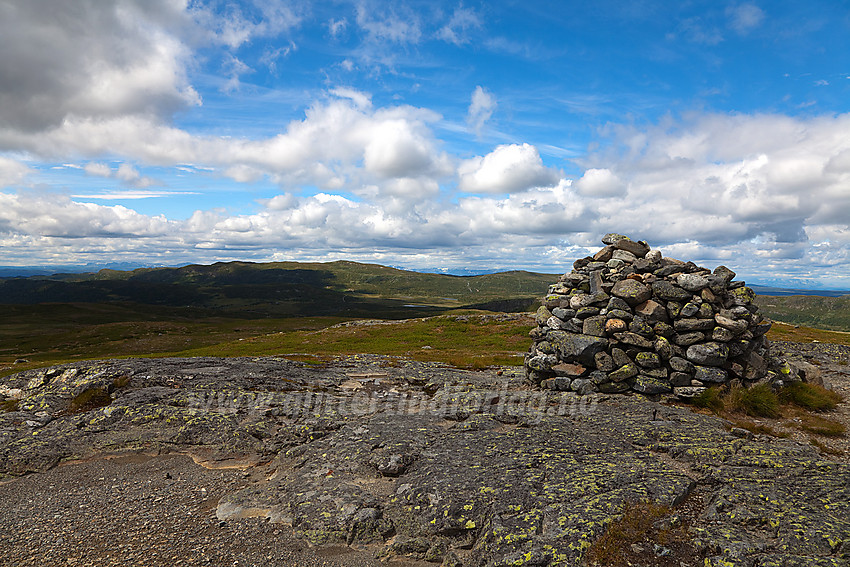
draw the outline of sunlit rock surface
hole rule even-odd
[[[536,389],[525,385],[523,369],[468,371],[394,358],[359,356],[316,367],[276,358],[123,360],[82,363],[25,372],[2,379],[3,390],[19,397],[0,416],[0,471],[9,479],[25,473],[46,474],[61,461],[108,452],[186,452],[203,466],[241,466],[264,471],[259,482],[222,496],[215,511],[222,522],[262,516],[317,546],[341,545],[368,548],[381,558],[429,561],[445,565],[582,565],[593,541],[620,515],[627,502],[649,501],[669,505],[683,527],[672,558],[684,565],[847,565],[850,558],[850,466],[822,459],[812,447],[770,437],[741,435],[721,420],[635,395],[605,395]],[[585,362],[597,360],[593,338],[568,345]],[[641,358],[634,364],[651,369],[657,361]],[[683,358],[676,368],[689,369]]]

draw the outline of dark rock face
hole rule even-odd
[[[658,371],[673,368],[676,374],[713,376],[723,368],[695,364],[681,355],[668,359],[632,347],[598,350],[599,337],[583,338],[562,332],[556,349],[612,366],[611,373],[598,370],[581,377],[587,367],[578,363],[553,365],[553,390],[527,389],[520,369],[467,372],[433,364],[359,355],[317,368],[278,358],[121,360],[80,363],[21,373],[0,380],[0,391],[18,398],[18,410],[0,414],[0,476],[14,484],[14,474],[42,474],[61,461],[106,452],[184,452],[208,466],[236,465],[257,468],[257,483],[225,494],[218,502],[217,517],[226,523],[259,515],[315,545],[371,546],[379,557],[468,566],[526,565],[585,566],[587,548],[620,514],[627,502],[647,500],[692,509],[683,541],[690,554],[677,556],[675,565],[846,565],[850,559],[850,466],[822,460],[814,448],[779,439],[736,437],[719,419],[651,401],[643,396],[598,396],[595,389],[617,394],[629,389],[650,395],[669,391],[671,378]],[[108,393],[95,405],[78,404],[81,393],[95,389]]]
[[[735,273],[723,265],[711,271],[688,262],[667,258],[644,242],[635,242],[625,236],[611,233],[601,239],[607,246],[593,256],[577,260],[572,271],[551,286],[536,317],[537,327],[531,334],[533,341],[525,362],[528,379],[534,384],[552,388],[553,367],[562,364],[582,363],[585,374],[570,376],[573,380],[587,378],[597,372],[605,373],[606,379],[597,376],[583,391],[612,393],[622,391],[624,380],[632,390],[649,395],[670,392],[680,387],[684,396],[690,395],[690,388],[738,380],[745,384],[766,380],[772,382],[802,379],[784,361],[771,355],[765,335],[772,323],[762,317],[753,303],[756,294],[742,282],[734,281]]]

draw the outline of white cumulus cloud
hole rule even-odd
[[[404,106],[372,108],[367,94],[347,89],[335,89],[334,94],[343,97],[312,105],[301,120],[291,121],[282,133],[269,138],[245,139],[198,135],[139,116],[129,116],[111,119],[65,119],[61,125],[47,132],[31,133],[0,131],[0,145],[7,144],[43,157],[80,155],[94,157],[117,154],[133,161],[162,166],[180,166],[188,162],[218,169],[238,182],[252,182],[266,175],[284,185],[304,183],[327,188],[338,188],[347,182],[362,183],[430,175],[437,179],[453,174],[452,159],[442,151],[430,125],[441,117],[426,109]],[[147,182],[141,177],[136,186]]]
[[[106,206],[88,203],[79,203],[67,198],[0,193],[0,224],[5,225],[10,232],[22,234],[41,239],[98,237],[99,238],[116,238],[160,236],[166,233],[172,223],[163,217],[150,217],[121,206]]]
[[[462,191],[477,193],[508,193],[525,190],[534,187],[552,186],[558,183],[560,176],[558,172],[544,165],[536,148],[529,144],[521,144],[501,145],[485,156],[464,161],[458,169],[460,179],[459,187]]]
[[[366,170],[385,177],[399,177],[426,171],[431,166],[433,151],[426,139],[415,132],[405,120],[389,120],[375,126],[364,151],[364,163]]]
[[[584,172],[583,176],[575,182],[575,187],[581,194],[592,197],[614,197],[623,195],[626,190],[625,184],[609,169],[590,168]]]
[[[704,258],[720,257],[733,250],[740,268],[761,275],[774,271],[798,272],[815,263],[821,265],[821,275],[835,278],[850,255],[835,248],[834,242],[846,242],[850,227],[850,137],[850,115],[793,118],[782,115],[748,115],[694,114],[677,123],[666,123],[653,128],[620,127],[612,129],[609,136],[621,143],[617,151],[591,157],[592,164],[612,169],[629,189],[620,198],[622,206],[606,208],[595,232],[614,231],[633,234],[660,245],[678,246],[691,241]],[[830,248],[830,266],[822,266],[824,259],[815,250]],[[581,179],[575,186],[581,191]]]
[[[355,89],[343,87],[338,87],[328,91],[333,95],[342,98],[349,99],[354,102],[355,106],[360,109],[369,109],[372,105],[371,96],[367,93]]]

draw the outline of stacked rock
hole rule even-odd
[[[735,273],[723,265],[711,271],[689,262],[664,257],[645,242],[610,233],[601,240],[606,246],[593,256],[577,260],[572,271],[560,277],[559,282],[551,286],[536,315],[537,327],[529,333],[534,342],[524,360],[528,379],[544,388],[575,391],[580,394],[595,392],[622,393],[630,390],[645,394],[675,393],[682,396],[694,395],[707,386],[738,380],[745,384],[765,379],[770,373],[769,344],[765,337],[772,323],[758,314],[754,292],[741,281],[734,281]]]

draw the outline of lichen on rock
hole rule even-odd
[[[0,412],[0,477],[14,488],[16,476],[28,473],[49,475],[60,461],[111,453],[186,453],[205,467],[244,467],[247,477],[211,501],[218,522],[269,522],[314,546],[371,550],[389,564],[574,567],[587,567],[589,548],[618,521],[632,502],[657,502],[685,520],[670,565],[847,565],[850,560],[850,469],[846,463],[823,460],[814,447],[758,435],[740,436],[718,418],[638,396],[587,396],[586,392],[667,391],[679,377],[726,370],[646,349],[632,359],[627,345],[599,351],[600,336],[577,340],[556,334],[542,356],[553,356],[551,390],[529,390],[518,367],[467,371],[427,363],[360,355],[314,367],[274,357],[232,359],[188,358],[82,362],[20,373],[0,379],[0,391],[16,394],[27,411]],[[111,378],[121,377],[108,405],[67,412],[72,396],[62,384],[75,380],[74,393]],[[36,549],[13,543],[26,558],[49,549],[69,552],[51,537]],[[25,496],[65,511],[53,486],[49,493]],[[560,351],[575,353],[584,363],[556,362]],[[818,368],[797,364],[797,371],[816,380]],[[11,528],[2,544],[8,548],[17,536]],[[651,550],[640,564],[658,564]],[[192,553],[210,550],[196,540]],[[108,510],[80,510],[76,513],[107,514]],[[624,375],[620,381],[608,380],[618,370]]]

